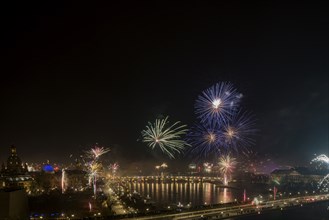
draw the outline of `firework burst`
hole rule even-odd
[[[93,187],[94,194],[94,198],[96,199],[97,189],[97,180],[98,176],[100,176],[102,169],[102,165],[99,159],[101,156],[109,152],[110,151],[108,148],[100,147],[97,144],[90,149],[91,150],[86,151],[86,158],[92,159],[89,161],[85,162],[85,169],[87,172],[89,183],[89,185]],[[82,156],[79,157],[83,158]]]
[[[88,163],[86,167],[87,167],[87,173],[89,177],[90,183],[91,185],[91,180],[95,177],[99,176],[100,172],[102,168],[102,164],[96,161],[90,161],[92,162]]]
[[[329,166],[329,160],[328,156],[327,156],[323,154],[320,155],[311,160],[311,164],[313,162],[321,163],[322,164],[326,164],[328,168]],[[319,181],[318,186],[318,187],[323,189],[324,190],[328,191],[329,187],[329,174],[327,174],[324,178]]]
[[[115,175],[120,166],[119,165],[118,163],[114,163],[109,165],[109,169],[111,170],[113,175]]]
[[[253,144],[254,144],[254,139],[253,141],[252,136],[256,133],[256,129],[254,128],[255,124],[255,121],[252,115],[249,113],[239,111],[237,114],[235,114],[229,122],[223,126],[222,135],[223,133],[223,140],[222,144],[227,148],[232,148],[236,151],[237,151],[241,148],[245,148]]]
[[[187,136],[187,142],[191,145],[190,152],[195,155],[204,156],[206,157],[211,154],[218,154],[220,150],[221,137],[221,133],[219,128],[215,125],[206,125],[196,124],[190,131]]]
[[[163,163],[159,166],[164,169],[168,168],[168,165],[165,163]]]
[[[97,145],[93,147],[88,151],[87,150],[87,155],[91,158],[95,160],[99,158],[101,156],[109,152],[110,150],[109,148],[99,147]]]
[[[195,104],[195,112],[203,124],[218,124],[227,123],[230,119],[236,110],[239,104],[240,99],[242,96],[242,94],[239,94],[232,84],[227,82],[220,82],[205,90],[198,97]]]
[[[102,168],[102,164],[94,160],[86,164],[87,170],[87,171],[89,182],[90,187],[92,184],[93,188],[94,196],[96,199],[97,187],[97,178],[100,174]]]
[[[237,164],[236,159],[232,157],[228,154],[226,155],[222,155],[219,159],[218,165],[219,165],[220,172],[223,174],[224,178],[224,185],[228,185],[228,178],[232,173],[235,168],[236,164]]]
[[[313,159],[312,160],[311,162],[320,162],[325,163],[329,165],[329,159],[326,155],[322,154]]]
[[[158,146],[161,150],[171,158],[174,158],[174,153],[181,153],[185,148],[185,146],[189,146],[183,139],[182,141],[182,136],[184,136],[188,130],[185,125],[180,125],[179,126],[180,122],[176,122],[170,125],[168,121],[168,116],[164,119],[156,119],[155,123],[148,123],[145,130],[142,131],[143,142],[147,143],[148,146],[153,149]]]

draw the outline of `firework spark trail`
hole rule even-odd
[[[102,167],[101,163],[98,162],[99,157],[109,152],[111,150],[108,148],[100,147],[96,145],[86,152],[88,158],[91,158],[92,160],[88,162],[86,162],[85,166],[87,171],[89,183],[90,187],[91,185],[93,186],[94,196],[96,199],[97,187],[97,178],[99,175],[101,171]]]
[[[232,119],[228,123],[224,125],[222,135],[223,133],[223,145],[227,148],[232,148],[236,151],[240,151],[240,148],[245,148],[250,146],[255,143],[252,137],[257,131],[255,128],[255,121],[253,117],[250,113],[240,111],[232,117]]]
[[[319,182],[319,187],[322,186],[325,188],[329,186],[329,174],[328,174],[320,181]]]
[[[318,182],[318,188],[328,192],[329,188],[329,175],[328,173],[325,177]]]
[[[179,126],[180,122],[176,122],[169,126],[168,117],[164,119],[156,119],[155,123],[148,123],[145,130],[142,131],[143,142],[147,143],[147,145],[153,149],[157,146],[166,154],[171,158],[175,158],[173,153],[181,153],[185,148],[185,146],[189,146],[183,139],[182,141],[182,136],[185,135],[188,130],[185,125],[180,125]]]
[[[311,163],[314,162],[324,163],[328,165],[329,165],[329,159],[326,155],[322,154],[311,160]],[[327,174],[324,178],[319,181],[318,183],[319,189],[320,187],[322,188],[326,188],[328,191],[329,183],[329,174]]]
[[[92,161],[86,164],[88,177],[89,181],[89,185],[92,186],[93,186],[93,190],[95,198],[96,198],[97,188],[97,184],[96,186],[97,181],[97,177],[98,177],[100,173],[102,168],[102,164],[98,162],[95,160]]]
[[[93,190],[95,198],[96,198],[97,194],[97,175],[94,175],[93,178]]]
[[[97,159],[101,156],[109,152],[111,150],[108,148],[101,147],[95,146],[92,148],[88,151],[87,150],[87,155],[91,158],[95,160],[96,159]]]
[[[312,159],[312,162],[323,162],[329,165],[329,159],[326,155],[322,154],[316,157],[317,158]]]
[[[232,116],[236,110],[242,97],[242,93],[240,95],[230,82],[220,82],[205,90],[198,97],[195,104],[195,112],[203,124],[223,124],[227,123]]]
[[[65,175],[65,171],[66,170],[62,169],[62,176],[61,180],[62,194],[64,194],[66,186],[65,181],[65,177],[66,179]]]
[[[206,157],[211,154],[218,154],[220,150],[221,144],[221,133],[219,127],[215,125],[206,125],[196,124],[188,133],[186,138],[187,142],[192,146],[189,150],[192,154],[198,155],[199,157],[204,156]]]
[[[228,153],[228,155],[223,155],[219,158],[219,162],[218,163],[220,171],[223,173],[224,179],[224,185],[228,185],[228,175],[231,175],[233,171],[234,170],[237,163],[235,158],[231,157]]]
[[[166,163],[162,163],[160,166],[160,168],[164,168],[162,169],[168,168],[168,165]]]
[[[114,164],[110,164],[109,167],[109,168],[112,172],[112,174],[115,174],[119,168],[119,164],[117,163],[112,163]]]
[[[208,162],[206,162],[203,164],[204,170],[204,171],[209,173],[209,171],[210,173],[213,167],[213,164]]]

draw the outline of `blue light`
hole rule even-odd
[[[49,172],[54,172],[54,169],[51,165],[47,164],[45,165],[44,165],[42,169],[44,170],[42,171]]]

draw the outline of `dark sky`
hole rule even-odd
[[[31,3],[4,8],[2,50],[4,63],[0,83],[0,162],[8,156],[8,147],[15,143],[22,160],[42,162],[48,159],[65,163],[71,153],[75,154],[97,142],[101,145],[110,147],[112,151],[108,156],[109,160],[129,161],[162,160],[161,156],[152,152],[142,143],[136,141],[147,122],[160,115],[169,115],[172,120],[180,120],[189,125],[195,121],[193,102],[201,91],[220,81],[231,81],[244,95],[243,106],[257,116],[258,133],[254,150],[262,154],[268,153],[277,159],[288,163],[300,163],[309,161],[314,153],[328,153],[328,5],[313,2],[296,4],[262,3],[255,5],[233,1],[216,4],[198,3],[168,5],[165,1],[156,6],[138,3],[117,5],[52,5],[48,3],[41,5]]]

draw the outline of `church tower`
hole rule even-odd
[[[8,157],[7,162],[7,167],[6,171],[9,173],[14,174],[19,174],[23,172],[23,169],[21,159],[17,156],[17,152],[16,147],[12,145],[10,148],[10,153],[12,154]]]

